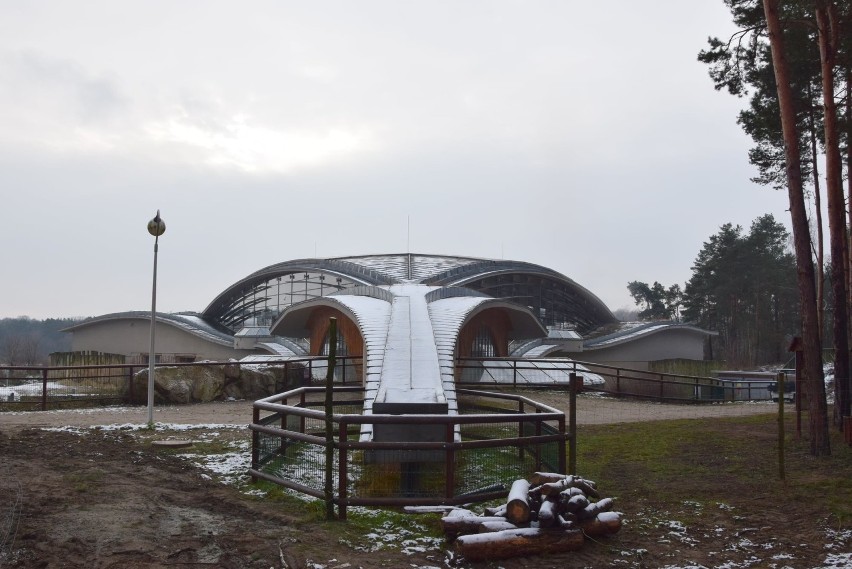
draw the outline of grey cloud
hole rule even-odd
[[[128,102],[113,79],[87,71],[83,66],[74,61],[31,50],[18,50],[4,53],[0,60],[0,73],[3,77],[3,82],[8,86],[7,94],[14,89],[14,98],[32,104],[33,100],[56,105],[69,111],[79,120],[89,124],[108,120],[127,106]]]

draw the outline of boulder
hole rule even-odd
[[[224,372],[220,366],[189,366],[187,367],[157,367],[155,374],[155,401],[170,403],[186,403],[209,402],[223,398],[225,382]],[[133,377],[135,402],[140,403],[147,401],[148,370],[146,367]]]
[[[228,398],[253,400],[270,396],[302,384],[306,367],[299,363],[284,365],[241,364],[234,360],[225,365],[210,365],[158,367],[155,374],[155,398],[156,402],[177,403],[193,403],[214,401]],[[144,404],[147,400],[148,369],[146,368],[135,374],[133,381],[134,403]],[[131,400],[129,390],[125,389],[124,397],[127,401]]]

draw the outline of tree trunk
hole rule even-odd
[[[811,242],[803,191],[801,171],[800,154],[793,97],[784,50],[783,37],[778,14],[778,0],[763,0],[779,102],[785,150],[786,173],[797,267],[797,277],[802,315],[803,375],[808,385],[809,421],[811,440],[811,455],[830,455],[827,415],[821,356],[821,348],[817,313],[814,269],[811,254]]]
[[[818,150],[816,126],[813,105],[809,105],[809,125],[811,149],[811,162],[814,192],[815,217],[817,236],[816,250],[817,264],[817,299],[819,330],[821,339],[824,331],[824,289],[825,285],[824,264],[824,242],[820,184],[818,160],[819,154]],[[813,101],[810,82],[808,82],[808,100]],[[849,213],[852,215],[852,208]]]
[[[847,128],[846,139],[847,151],[846,164],[849,204],[849,224],[847,228],[852,227],[852,69],[847,68],[846,75],[846,120]],[[844,416],[852,416],[852,377],[847,377],[845,382],[835,378],[835,392],[836,398],[835,405],[840,409],[840,413]],[[849,253],[849,271],[850,285],[848,290],[850,306],[852,306],[852,251],[849,246],[849,234],[847,230],[847,249]],[[852,64],[847,60],[846,65],[848,66]]]
[[[842,170],[837,111],[834,95],[834,71],[838,41],[836,11],[830,1],[816,0],[816,16],[820,54],[824,113],[826,169],[826,179],[832,264],[834,301],[835,386],[846,384],[849,378],[848,307],[846,289],[846,259],[848,255],[846,244],[845,205],[842,183]],[[842,419],[841,408],[849,406],[847,401],[836,400],[834,419],[837,429],[842,429]]]

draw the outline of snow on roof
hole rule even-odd
[[[157,321],[173,326],[203,339],[220,345],[233,346],[233,336],[222,332],[212,326],[195,313],[177,313],[173,314],[157,312],[156,317]],[[91,325],[115,320],[138,319],[150,321],[151,312],[146,311],[130,311],[126,312],[113,313],[91,318],[67,328],[62,331],[71,331]]]
[[[436,341],[425,295],[434,288],[422,285],[394,285],[389,288],[394,296],[386,340],[386,345],[377,400],[383,403],[444,403],[444,396]]]
[[[458,410],[455,391],[455,347],[459,332],[468,315],[481,304],[490,300],[486,297],[469,297],[459,296],[436,300],[428,304],[428,309],[434,332],[434,338],[438,356],[444,392],[452,415]]]
[[[261,347],[270,351],[270,353],[275,355],[273,357],[281,356],[286,357],[291,357],[299,355],[292,350],[286,346],[280,343],[274,342],[265,342],[257,344]]]
[[[523,357],[528,358],[534,358],[542,356],[553,349],[562,346],[559,344],[548,343],[544,343],[530,349],[523,354]]]
[[[665,330],[685,330],[692,331],[708,335],[712,335],[713,333],[690,325],[673,322],[659,322],[643,323],[630,322],[623,323],[620,329],[613,333],[586,340],[584,344],[584,349],[594,349],[606,347],[637,339],[640,337],[650,335]]]
[[[569,339],[573,340],[578,339],[582,339],[582,336],[574,330],[570,330],[554,329],[548,328],[548,339]]]
[[[379,388],[379,375],[383,366],[387,340],[388,324],[390,320],[391,304],[383,300],[367,296],[351,296],[342,294],[327,299],[339,303],[347,308],[354,316],[363,337],[365,345],[364,363],[365,367],[365,393],[364,414],[372,414],[372,401],[375,397]],[[361,439],[369,439],[372,431],[372,425],[363,425],[361,435]]]
[[[582,377],[586,385],[602,385],[606,382],[603,377],[591,371],[586,367],[568,358],[553,358],[548,360],[488,360],[481,363],[481,367],[471,368],[465,370],[464,382],[477,382],[487,384],[543,384],[568,385],[571,372],[575,372]],[[468,365],[480,365],[470,361]]]
[[[393,255],[377,255],[357,257],[347,257],[341,259],[364,267],[389,276],[397,281],[408,281],[417,282],[455,268],[479,261],[479,259],[433,255],[409,254],[395,254]]]
[[[266,326],[244,326],[234,335],[237,337],[267,337],[271,336],[270,329]]]

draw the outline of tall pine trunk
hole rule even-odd
[[[852,247],[849,240],[849,229],[852,225],[852,68],[850,68],[849,54],[847,54],[845,79],[846,95],[846,147],[847,151],[846,166],[848,189],[847,193],[849,208],[849,219],[846,233],[848,258],[847,273],[848,278],[847,282],[849,286],[847,290],[848,306],[852,306]],[[835,377],[835,410],[841,417],[852,416],[852,377],[847,376],[845,382]]]
[[[784,143],[787,182],[797,267],[797,275],[802,317],[803,368],[802,372],[806,382],[808,399],[811,454],[817,456],[830,454],[830,446],[821,354],[818,313],[816,303],[815,276],[811,251],[811,242],[804,197],[801,170],[801,159],[793,98],[784,48],[783,36],[778,13],[778,0],[763,0],[779,102]]]
[[[817,0],[815,13],[818,30],[818,39],[820,54],[824,115],[826,170],[826,188],[827,192],[834,298],[835,396],[834,421],[837,428],[842,429],[842,409],[849,407],[841,386],[848,384],[849,373],[848,316],[848,301],[846,291],[846,273],[848,252],[846,245],[845,203],[842,182],[842,168],[836,103],[834,97],[834,72],[838,44],[837,17],[836,10],[831,1]]]
[[[822,212],[820,180],[819,176],[817,132],[816,122],[813,105],[809,104],[809,123],[808,127],[811,146],[811,165],[814,193],[814,206],[817,237],[816,247],[817,267],[817,302],[820,337],[823,338],[824,328],[824,291],[825,285],[824,262],[824,242]],[[808,102],[813,102],[810,82],[808,82]],[[852,215],[852,207],[849,214]]]

